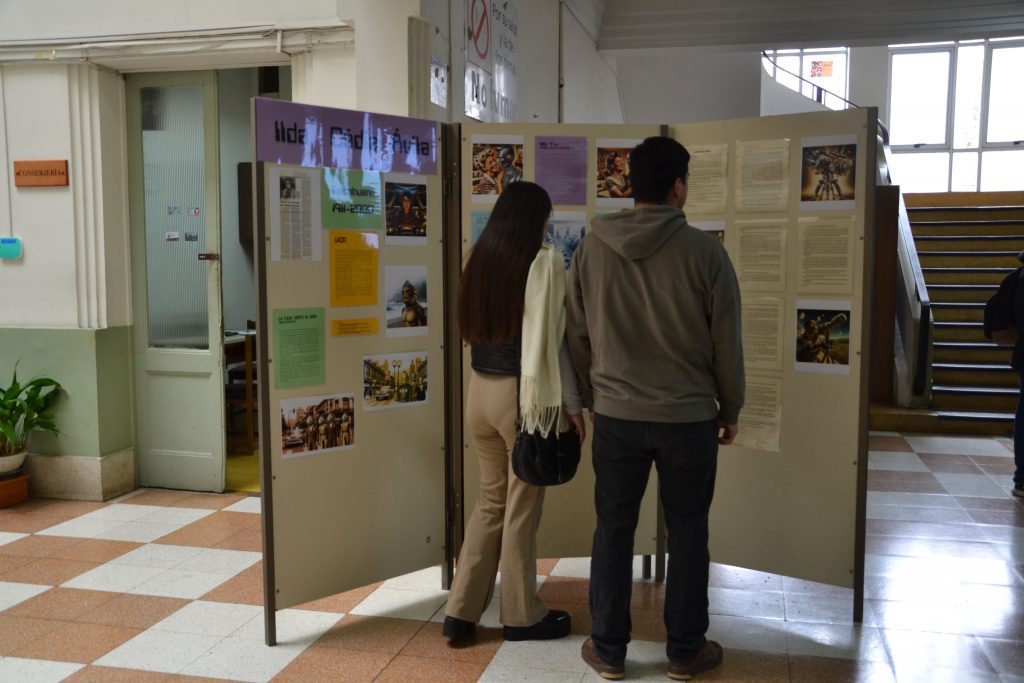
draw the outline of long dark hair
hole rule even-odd
[[[521,330],[526,282],[530,266],[543,243],[544,230],[552,210],[552,203],[546,191],[534,182],[520,181],[509,184],[498,197],[486,226],[472,250],[461,277],[458,296],[458,316],[462,338],[468,342],[496,345],[518,336]]]

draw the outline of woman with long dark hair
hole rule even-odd
[[[531,182],[510,183],[499,196],[490,217],[463,270],[458,297],[458,316],[462,338],[471,345],[472,372],[468,386],[466,421],[479,459],[480,479],[478,500],[469,520],[447,606],[443,632],[451,645],[457,646],[473,640],[475,625],[492,597],[499,560],[502,571],[500,614],[505,640],[550,639],[568,635],[571,624],[567,612],[547,609],[536,594],[536,533],[541,516],[544,488],[525,483],[511,473],[509,458],[515,440],[517,413],[526,424],[541,424],[541,430],[567,418],[583,440],[585,431],[575,377],[564,343],[564,265],[560,256],[543,240],[553,204],[544,189]],[[558,367],[535,371],[525,361],[550,352]],[[517,383],[523,357],[520,401],[517,405]],[[525,301],[529,283],[531,298]]]

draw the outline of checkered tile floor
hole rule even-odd
[[[494,603],[484,615],[476,646],[449,650],[439,633],[446,593],[440,590],[440,569],[435,567],[278,612],[278,647],[263,646],[262,581],[258,498],[142,489],[108,504],[37,499],[0,511],[0,681],[341,681],[600,681],[579,659],[579,648],[589,630],[586,559],[541,560],[537,567],[544,601],[573,615],[573,636],[552,642],[502,642]],[[1013,462],[1008,440],[874,433],[870,443],[865,622],[852,625],[852,591],[718,564],[711,566],[711,635],[726,647],[725,665],[700,680],[806,682],[819,681],[1024,683],[1024,503],[1008,495]],[[661,585],[639,579],[634,585],[633,636],[626,667],[629,680],[665,680]]]

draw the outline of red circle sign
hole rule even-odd
[[[488,0],[472,0],[469,15],[470,35],[476,54],[482,59],[486,59],[489,54],[489,11],[487,6]]]

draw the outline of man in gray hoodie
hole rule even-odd
[[[630,605],[634,533],[652,462],[657,468],[667,527],[669,560],[664,611],[670,679],[685,680],[722,663],[722,647],[704,636],[708,627],[708,514],[714,491],[718,446],[735,440],[744,391],[739,289],[734,269],[720,241],[688,224],[681,209],[686,201],[689,155],[680,143],[664,136],[644,140],[630,155],[630,171],[636,208],[595,218],[573,258],[567,289],[567,336],[583,399],[595,420],[593,455],[597,525],[593,542],[590,590],[592,635],[583,645],[582,658],[605,679],[622,679],[631,626]]]

